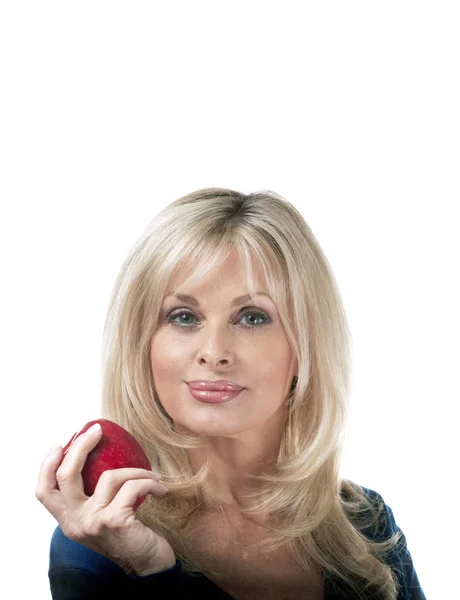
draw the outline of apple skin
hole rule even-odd
[[[75,433],[63,449],[63,458],[76,438],[82,434],[94,424],[99,423],[102,429],[102,437],[94,449],[89,452],[84,466],[82,470],[82,476],[85,494],[89,496],[93,495],[99,478],[104,471],[122,468],[141,468],[151,471],[152,467],[142,447],[132,434],[118,424],[107,419],[100,418],[86,423],[80,431]],[[133,506],[134,512],[148,496],[145,495],[138,498]]]

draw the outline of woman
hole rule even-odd
[[[36,496],[59,522],[51,542],[49,577],[53,598],[207,598],[268,599],[379,598],[387,600],[424,598],[402,533],[379,493],[338,477],[348,410],[350,383],[350,335],[342,301],[329,263],[303,217],[290,203],[271,191],[246,195],[227,189],[203,189],[175,201],[159,213],[130,252],[120,272],[113,291],[104,332],[102,416],[121,424],[142,443],[154,470],[122,469],[103,474],[92,498],[84,496],[80,474],[87,455],[100,439],[100,430],[78,438],[63,461],[60,446],[42,462]],[[138,496],[151,493],[134,515],[132,507]],[[160,474],[169,491],[161,489]]]

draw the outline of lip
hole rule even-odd
[[[223,391],[231,392],[235,392],[242,391],[243,387],[231,381],[223,380],[218,380],[214,381],[208,380],[196,380],[187,382],[190,388],[195,390],[216,391],[222,392]]]
[[[198,389],[194,388],[189,385],[188,387],[191,395],[197,400],[203,403],[214,404],[218,404],[227,402],[231,400],[237,396],[244,388],[238,390],[230,391],[226,390],[220,391],[214,390]]]

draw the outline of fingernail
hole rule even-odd
[[[156,479],[157,477],[157,480],[160,480],[162,476],[161,474],[156,471],[152,469],[151,468],[151,472]]]
[[[160,490],[165,491],[163,492],[167,492],[169,491],[167,487],[166,487],[161,483],[159,481],[159,486]]]
[[[56,443],[51,449],[48,454],[48,456],[49,456],[55,453],[61,446],[59,443]]]
[[[98,423],[97,423],[93,425],[85,432],[88,434],[94,434],[100,431],[101,427],[102,426]]]

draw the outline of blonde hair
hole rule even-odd
[[[399,583],[383,555],[398,543],[400,532],[384,542],[371,541],[363,533],[365,527],[377,526],[383,506],[374,507],[361,486],[338,477],[349,405],[351,362],[351,337],[341,297],[331,268],[316,238],[298,210],[278,194],[270,191],[260,191],[246,195],[229,189],[211,188],[196,191],[173,202],[158,213],[130,251],[115,282],[105,325],[102,362],[102,416],[117,422],[133,434],[143,446],[154,469],[162,474],[170,493],[158,498],[148,498],[136,513],[141,521],[168,539],[187,572],[215,574],[188,558],[182,539],[187,525],[203,504],[203,490],[210,472],[209,462],[194,475],[188,460],[187,449],[201,446],[206,441],[202,436],[181,434],[176,431],[157,394],[149,357],[151,340],[158,324],[163,298],[171,292],[171,282],[175,277],[181,284],[173,290],[179,293],[221,264],[232,249],[236,248],[246,268],[248,289],[255,294],[253,277],[254,261],[261,267],[267,289],[276,305],[288,339],[298,358],[297,380],[286,399],[288,406],[286,422],[275,473],[258,476],[259,490],[248,495],[255,503],[246,514],[268,512],[279,527],[272,526],[273,535],[267,541],[267,552],[286,545],[298,563],[306,570],[318,563],[323,572],[344,582],[362,598],[381,596],[386,600],[396,600]]]

